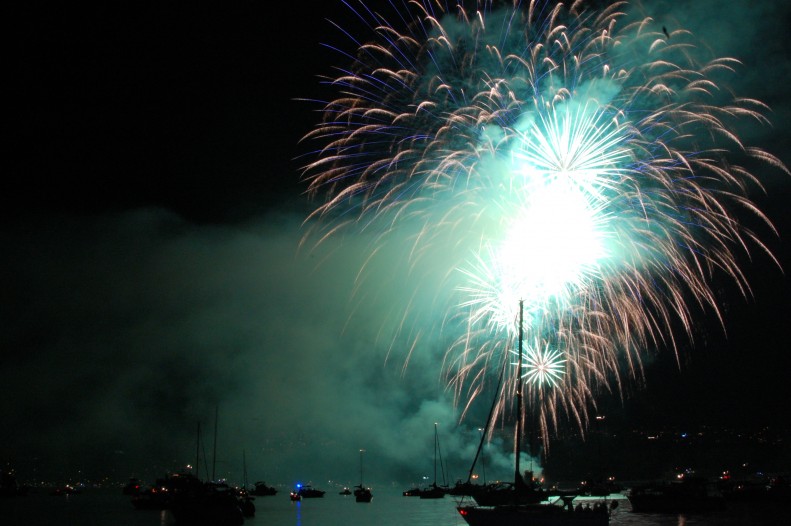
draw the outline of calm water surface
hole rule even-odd
[[[269,497],[257,497],[255,501],[257,510],[256,516],[245,521],[245,526],[467,526],[455,510],[456,501],[452,498],[431,500],[400,496],[402,489],[390,488],[374,488],[374,500],[370,503],[357,503],[353,497],[346,497],[328,492],[324,498],[304,500],[298,503],[291,502],[285,493]],[[172,519],[167,512],[133,509],[129,497],[121,494],[120,489],[90,489],[78,495],[54,497],[42,491],[22,497],[0,499],[0,526],[173,526]],[[628,500],[621,498],[611,520],[611,526],[693,526],[778,525],[789,524],[789,517],[778,512],[789,510],[769,509],[759,506],[731,506],[723,512],[692,515],[637,514],[630,511]]]

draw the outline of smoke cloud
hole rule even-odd
[[[469,423],[458,426],[459,412],[442,378],[442,342],[421,339],[405,368],[409,350],[407,340],[394,336],[403,319],[394,317],[411,298],[402,293],[392,270],[367,261],[371,241],[362,235],[327,248],[298,247],[305,234],[300,217],[283,212],[232,226],[194,226],[161,209],[145,209],[90,219],[49,218],[3,238],[9,250],[1,275],[5,309],[4,391],[14,395],[2,399],[4,457],[16,457],[18,471],[28,477],[54,477],[81,472],[86,476],[155,477],[196,462],[197,422],[201,422],[201,473],[241,482],[244,455],[250,479],[289,484],[299,482],[357,484],[359,449],[364,449],[368,482],[420,483],[433,475],[434,422],[439,424],[440,442],[452,481],[466,477],[486,417],[472,413]],[[507,476],[510,462],[498,453],[502,441],[497,436],[486,452],[489,476]],[[359,268],[366,266],[366,287],[357,286]],[[213,455],[215,410],[217,414],[217,453]]]

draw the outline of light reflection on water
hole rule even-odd
[[[402,488],[389,487],[374,489],[374,498],[371,503],[357,503],[353,497],[337,495],[330,490],[324,498],[292,502],[286,492],[275,496],[255,498],[256,516],[245,521],[245,526],[467,526],[455,510],[456,500],[452,498],[430,500],[401,496]],[[0,523],[4,526],[173,526],[169,513],[152,510],[136,510],[120,490],[86,490],[83,494],[64,497],[53,497],[43,491],[22,497],[0,499]],[[685,516],[681,515],[641,514],[631,512],[628,501],[622,497],[611,519],[611,526],[705,526],[774,525],[787,523],[787,516],[779,514],[781,510],[758,506],[730,506],[723,512]]]

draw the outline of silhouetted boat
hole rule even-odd
[[[368,488],[357,486],[354,492],[356,502],[371,502],[372,498],[372,491]]]
[[[326,491],[318,490],[309,485],[298,484],[296,492],[302,498],[320,498],[324,497]]]
[[[365,502],[363,503],[371,502],[372,498],[372,494],[371,490],[363,485],[363,456],[364,450],[360,449],[360,484],[355,487],[354,494],[356,502]]]
[[[244,523],[245,513],[254,515],[254,506],[245,491],[240,492],[223,482],[203,481],[197,476],[191,473],[171,474],[165,481],[169,496],[167,508],[176,525],[197,526],[237,526]],[[200,421],[197,430],[195,474],[197,474],[200,463],[201,440]],[[214,466],[216,458],[218,410],[216,408],[215,415],[212,479],[215,479]],[[245,481],[246,483],[246,460],[243,460]]]
[[[184,474],[175,479],[168,508],[172,515],[176,524],[208,526],[237,526],[244,523],[244,517],[238,496],[227,485],[208,482],[204,483],[192,475]]]
[[[444,498],[445,494],[449,491],[445,479],[445,471],[443,466],[439,439],[437,422],[434,425],[435,430],[434,437],[434,482],[428,487],[420,490],[419,497],[422,499],[433,499]],[[442,472],[443,478],[443,486],[437,486],[437,473],[438,461]]]
[[[609,524],[609,510],[606,504],[598,501],[593,507],[584,507],[578,506],[574,508],[571,502],[572,497],[561,497],[562,505],[546,503],[513,505],[503,505],[490,507],[480,506],[462,506],[457,509],[466,522],[472,526],[604,526]]]
[[[485,506],[524,504],[536,504],[546,500],[549,496],[549,492],[540,488],[533,480],[533,472],[527,471],[524,477],[517,475],[514,483],[508,483],[502,482],[489,484],[475,491],[471,495],[478,505]],[[525,479],[531,480],[529,484],[525,482]]]
[[[403,491],[402,495],[406,497],[418,497],[420,494],[420,488],[416,487]]]
[[[419,494],[419,498],[424,499],[435,499],[444,498],[446,493],[446,489],[436,485],[437,484],[433,484],[428,487],[421,489]]]
[[[447,493],[454,496],[469,496],[471,497],[480,492],[486,487],[482,484],[477,484],[470,482],[462,482],[461,480],[457,480],[455,484]]]
[[[338,493],[341,495],[345,496],[352,495],[352,491],[347,487],[346,487]]]
[[[593,507],[572,506],[575,495],[560,496],[554,503],[537,502],[543,498],[543,490],[538,490],[523,479],[520,468],[520,457],[523,422],[523,381],[520,375],[516,380],[517,423],[514,437],[515,467],[513,485],[474,495],[477,505],[458,506],[457,511],[470,526],[605,526],[609,524],[610,510],[605,503],[599,502]],[[523,302],[520,301],[518,352],[517,374],[521,375],[523,359]],[[480,501],[488,497],[498,500],[491,505],[481,505]],[[493,411],[490,411],[486,429],[491,425]],[[484,431],[476,456],[476,461],[483,444]],[[510,499],[512,502],[500,502],[499,499]],[[617,502],[613,500],[613,507],[617,506]],[[500,382],[505,371],[503,367]],[[530,477],[532,483],[532,472]]]
[[[704,478],[698,477],[683,476],[673,481],[633,487],[627,496],[631,504],[633,512],[664,513],[680,513],[701,512],[719,510],[725,508],[725,498],[715,487]]]
[[[263,481],[259,481],[254,484],[254,489],[250,493],[255,496],[273,496],[277,494],[277,489],[273,487],[269,486]]]

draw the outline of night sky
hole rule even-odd
[[[26,3],[11,9],[6,109],[10,115],[1,209],[0,335],[0,462],[28,480],[72,475],[152,478],[195,460],[196,425],[201,422],[207,453],[211,453],[215,409],[219,414],[217,471],[239,481],[244,453],[250,478],[289,484],[298,480],[356,482],[359,448],[366,448],[373,480],[410,483],[432,472],[433,423],[439,421],[444,449],[456,467],[452,478],[465,477],[486,408],[475,408],[463,423],[440,374],[445,342],[426,337],[403,368],[409,343],[404,336],[394,340],[382,326],[404,310],[405,294],[394,281],[355,281],[370,248],[369,239],[348,239],[319,253],[298,249],[311,204],[299,174],[309,148],[298,141],[321,118],[308,100],[326,95],[317,77],[344,60],[321,43],[352,47],[327,18],[355,32],[360,29],[337,1],[321,2],[240,2],[178,7],[156,3],[69,5]],[[646,359],[645,381],[629,386],[623,397],[602,396],[600,409],[622,430],[715,426],[788,429],[789,278],[757,252],[742,266],[754,289],[746,300],[725,280],[719,290],[726,331],[709,311],[700,313],[694,345],[682,344],[679,360],[667,348]],[[768,103],[773,126],[746,130],[742,139],[770,151],[791,167],[791,68],[791,4],[785,1],[645,1],[647,10],[669,27],[682,22],[720,54],[743,61],[733,91]],[[764,239],[788,272],[791,267],[791,177],[767,169],[765,195],[751,195],[776,226],[779,236]],[[493,455],[490,470],[508,475],[508,457]]]

